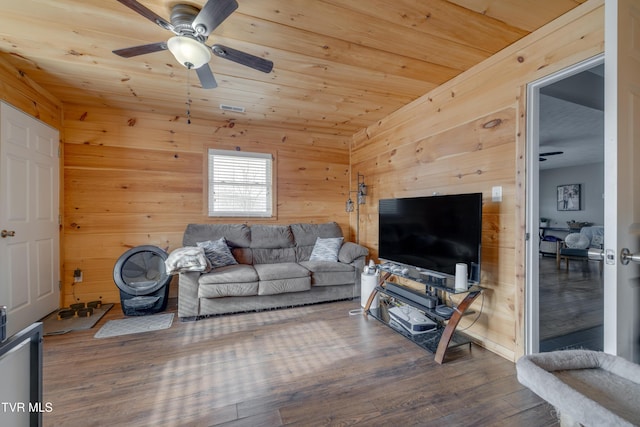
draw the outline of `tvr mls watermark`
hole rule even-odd
[[[53,411],[53,406],[52,402],[0,402],[0,407],[4,413],[49,413]]]

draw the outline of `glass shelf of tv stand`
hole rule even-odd
[[[369,314],[377,320],[389,327],[396,332],[402,335],[421,347],[432,353],[436,353],[441,338],[445,328],[444,326],[440,324],[433,330],[428,332],[417,334],[413,334],[401,327],[397,327],[392,324],[383,316],[381,308],[369,308]],[[461,346],[472,342],[470,338],[460,332],[455,332],[447,348],[451,348]]]
[[[438,284],[436,279],[427,272],[423,272],[415,268],[409,267],[406,268],[407,272],[402,272],[401,268],[394,268],[387,264],[376,265],[378,270],[389,274],[408,279],[434,289],[437,290],[452,294],[462,294],[481,288],[475,284],[465,290],[455,289],[455,287]],[[448,283],[454,283],[453,279],[449,278]],[[445,284],[447,281],[445,277]]]

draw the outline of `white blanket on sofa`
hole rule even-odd
[[[200,247],[182,247],[176,249],[169,254],[165,262],[166,272],[170,275],[177,274],[181,272],[207,272],[211,269],[211,265],[205,254],[204,248]]]

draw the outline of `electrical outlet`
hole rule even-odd
[[[74,281],[75,283],[79,283],[83,281],[83,273],[81,269],[77,268],[76,268],[73,273]]]

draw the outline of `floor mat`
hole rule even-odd
[[[88,317],[74,317],[58,320],[57,316],[58,311],[50,314],[42,320],[43,326],[43,336],[64,334],[76,330],[82,330],[91,329],[115,304],[103,304],[100,308],[95,308],[92,315]]]
[[[170,328],[174,317],[174,313],[167,313],[164,314],[134,317],[118,320],[109,320],[94,336],[94,338],[104,338],[160,330]]]

